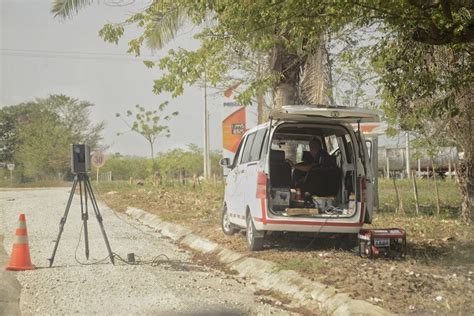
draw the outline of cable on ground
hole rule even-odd
[[[155,267],[162,264],[170,264],[172,265],[177,264],[181,265],[181,262],[177,262],[172,260],[165,254],[160,254],[156,256],[151,260],[142,260],[140,259],[134,262],[130,262],[126,260],[116,253],[113,252],[112,255],[114,258],[123,263],[130,265],[149,265]],[[110,259],[110,256],[106,256],[105,258],[95,261],[89,262],[83,262],[78,259],[77,254],[82,238],[83,229],[84,225],[82,224],[80,229],[78,241],[75,250],[74,257],[76,262],[81,265],[96,265],[101,264],[106,261]],[[158,260],[163,257],[165,259]],[[139,256],[136,257],[140,258]]]

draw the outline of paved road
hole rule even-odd
[[[196,314],[288,314],[288,312],[263,303],[254,294],[255,289],[245,281],[217,270],[194,263],[189,253],[179,248],[169,240],[161,237],[155,232],[130,220],[124,215],[116,215],[104,205],[99,204],[113,251],[123,257],[132,251],[144,261],[151,260],[162,253],[171,259],[172,264],[164,260],[155,266],[147,265],[133,266],[119,262],[115,267],[108,262],[91,265],[82,265],[76,262],[75,253],[81,230],[79,199],[74,200],[57,253],[53,268],[47,268],[48,262],[58,230],[59,221],[63,214],[69,192],[68,188],[5,190],[0,191],[0,234],[5,236],[3,243],[6,251],[10,253],[20,211],[26,214],[32,261],[39,268],[34,271],[17,272],[17,278],[22,287],[20,302],[20,308],[23,315],[40,314]],[[90,261],[96,261],[105,257],[107,252],[95,218],[91,216],[89,226],[91,256]],[[77,260],[85,262],[83,238],[77,251]]]

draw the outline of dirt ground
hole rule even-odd
[[[115,259],[115,264],[110,263],[101,230],[94,217],[90,214],[88,229],[90,256],[88,261],[84,252],[84,229],[80,214],[80,202],[78,196],[73,199],[70,212],[59,245],[53,266],[49,267],[49,258],[54,245],[51,241],[56,237],[59,229],[57,224],[64,213],[70,188],[27,189],[0,190],[0,287],[0,315],[213,315],[295,315],[280,302],[272,300],[262,293],[254,293],[258,290],[251,281],[213,268],[193,257],[193,253],[181,248],[177,244],[148,227],[139,224],[124,214],[117,214],[99,202],[105,228]],[[37,269],[29,271],[9,272],[3,270],[3,264],[10,254],[2,253],[3,247],[8,252],[15,241],[15,230],[18,226],[18,216],[21,211],[26,214],[31,260]],[[135,255],[136,262],[132,264],[124,259],[132,251]]]
[[[424,314],[469,314],[474,308],[474,283],[474,230],[472,226],[466,226],[453,219],[423,215],[416,217],[391,213],[380,213],[375,215],[373,227],[402,227],[408,232],[408,251],[406,259],[380,259],[372,260],[360,258],[354,249],[336,239],[303,237],[292,234],[281,234],[268,239],[264,252],[247,252],[243,233],[228,237],[223,234],[219,225],[222,201],[222,184],[207,184],[195,188],[188,186],[169,188],[139,187],[130,186],[120,187],[99,187],[100,197],[108,204],[118,210],[124,211],[127,206],[135,206],[156,214],[164,219],[182,224],[191,228],[198,233],[227,247],[254,257],[276,262],[281,269],[295,270],[311,279],[334,286],[344,292],[350,293],[354,298],[366,300],[397,313]]]

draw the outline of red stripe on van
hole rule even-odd
[[[279,224],[302,225],[316,225],[323,226],[348,227],[352,227],[363,226],[365,210],[364,203],[361,203],[361,210],[359,222],[345,223],[347,222],[330,222],[326,221],[322,222],[314,221],[299,221],[279,220],[267,219],[266,214],[265,199],[261,199],[262,214],[262,218],[255,217],[255,220],[264,224]]]
[[[266,197],[261,199],[261,207],[262,215],[261,222],[262,220],[263,224],[266,224],[267,223],[266,214]],[[259,219],[258,221],[260,221]]]
[[[265,224],[282,224],[299,225],[303,225],[334,226],[338,226],[355,227],[359,227],[362,225],[358,222],[353,223],[335,222],[316,222],[310,221],[312,222],[306,221],[297,221],[277,220],[273,220],[267,219]],[[262,219],[257,219],[257,221],[262,221]]]

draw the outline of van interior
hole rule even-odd
[[[278,127],[272,139],[269,164],[270,194],[269,208],[272,213],[279,216],[320,217],[350,217],[354,215],[356,209],[355,192],[355,173],[356,163],[354,157],[356,157],[351,134],[344,125],[305,124],[285,123]],[[322,147],[321,151],[315,151],[314,147]]]

